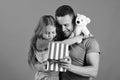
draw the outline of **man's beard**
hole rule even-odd
[[[63,32],[63,39],[68,39],[72,33],[73,32]]]

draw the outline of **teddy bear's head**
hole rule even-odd
[[[79,26],[85,26],[91,22],[91,20],[87,17],[86,16],[81,14],[77,14],[76,21],[76,25]]]

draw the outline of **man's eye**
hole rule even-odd
[[[55,34],[55,32],[51,32],[54,34]]]
[[[65,24],[64,26],[66,27],[68,25]]]
[[[68,24],[63,25],[66,27],[68,27]]]

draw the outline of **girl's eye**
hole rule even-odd
[[[49,49],[47,48],[43,49],[46,51]]]
[[[44,32],[44,34],[47,34],[47,32]]]
[[[50,32],[46,32],[46,34],[50,34]]]

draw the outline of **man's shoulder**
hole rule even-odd
[[[89,37],[89,38],[84,39],[83,44],[87,49],[99,48],[99,44],[97,40],[93,37]]]
[[[95,37],[88,37],[84,39],[83,40],[83,41],[94,40],[96,40]]]
[[[96,37],[89,37],[84,39],[83,38],[83,43],[84,45],[92,43],[98,43],[96,39],[94,38]]]

